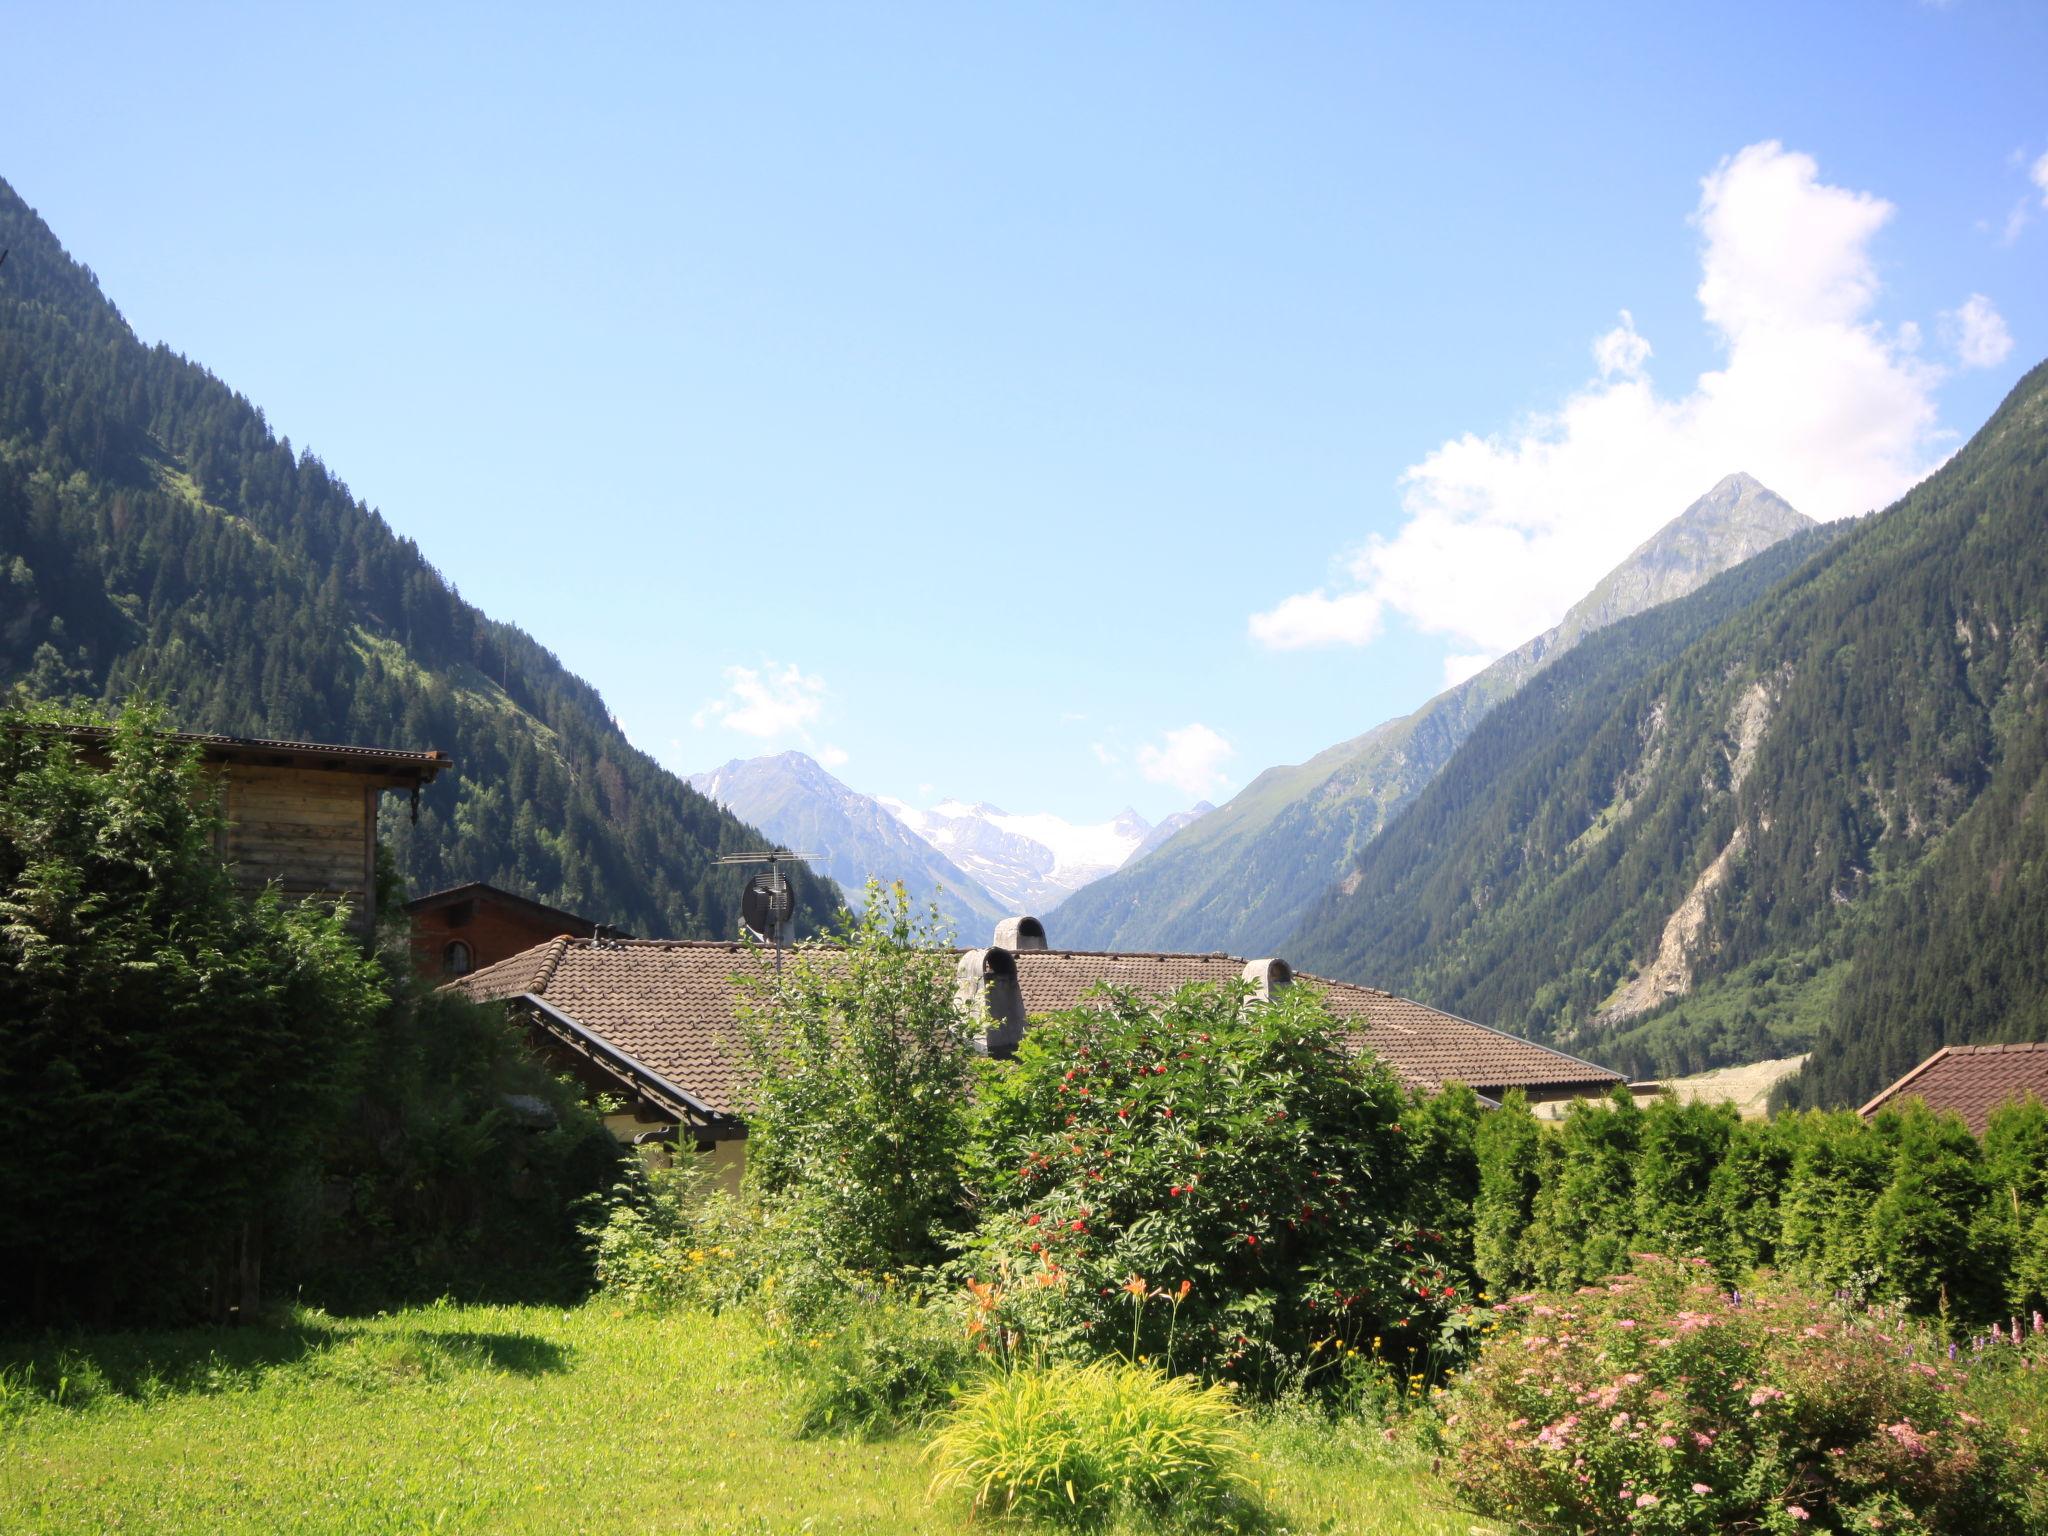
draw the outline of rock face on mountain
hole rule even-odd
[[[867,878],[903,883],[917,906],[935,900],[941,914],[965,940],[983,939],[1006,912],[995,896],[887,810],[879,801],[852,789],[803,752],[791,752],[732,761],[715,770],[689,776],[688,784],[787,847],[817,855],[813,865],[836,880],[850,902],[858,903]]]
[[[1415,711],[1326,750],[1303,764],[1267,769],[1232,800],[1062,906],[1062,941],[1092,948],[1223,950],[1245,954],[1275,953],[1332,883],[1345,877],[1358,853],[1441,768],[1487,713],[1590,633],[1683,595],[1813,523],[1747,474],[1730,474],[1608,573],[1557,625]]]
[[[1128,807],[1106,824],[1075,824],[1050,814],[1015,815],[992,805],[948,800],[926,811],[884,796],[879,803],[912,831],[973,876],[1011,912],[1043,916],[1069,899],[1075,891],[1114,872],[1132,857],[1154,830],[1146,819]]]
[[[1803,536],[1748,563],[1700,591],[1595,635],[1492,714],[1401,817],[1367,847],[1282,951],[1299,966],[1363,979],[1503,1028],[1563,1042],[1637,1076],[1674,1074],[1813,1048],[1789,1095],[1802,1104],[1855,1104],[1943,1045],[2048,1039],[2048,603],[2048,364],[2024,378],[1984,429],[1925,482],[1886,512]],[[1737,608],[1723,602],[1761,569],[1779,577]]]

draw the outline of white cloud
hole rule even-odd
[[[1104,743],[1099,741],[1091,743],[1091,751],[1098,763],[1105,767],[1116,767],[1121,761],[1120,754]]]
[[[2042,206],[2048,209],[2048,152],[2044,152],[2032,165],[2030,175],[2041,195]]]
[[[709,701],[691,719],[698,729],[714,724],[742,734],[764,739],[794,735],[808,740],[807,724],[820,715],[827,686],[819,676],[803,674],[795,664],[779,665],[771,661],[758,668],[732,665],[723,672],[729,688],[725,697]]]
[[[1698,376],[1683,394],[1660,393],[1647,369],[1652,350],[1628,316],[1592,344],[1598,373],[1550,410],[1486,437],[1472,432],[1442,443],[1401,476],[1403,521],[1391,535],[1374,537],[1348,559],[1349,588],[1301,593],[1250,620],[1253,637],[1272,648],[1367,643],[1387,612],[1446,642],[1454,671],[1509,649],[1544,629],[1630,550],[1728,473],[1746,469],[1811,517],[1830,519],[1887,505],[1927,471],[1945,446],[1933,395],[1945,371],[1914,357],[1918,333],[1885,329],[1871,315],[1881,288],[1870,245],[1895,211],[1879,196],[1825,184],[1814,159],[1768,141],[1742,149],[1706,175],[1692,220],[1701,237],[1700,311],[1722,347],[1721,366]]]
[[[1496,658],[1489,652],[1473,653],[1454,653],[1446,655],[1443,660],[1443,675],[1445,688],[1454,687],[1480,672]]]
[[[1341,644],[1364,645],[1377,636],[1381,625],[1382,602],[1373,592],[1360,590],[1331,597],[1321,589],[1288,597],[1268,612],[1254,614],[1249,621],[1250,634],[1260,643],[1277,651]]]
[[[1972,294],[1959,309],[1942,314],[1942,334],[1954,349],[1962,366],[1968,368],[1992,368],[2009,356],[2014,344],[2009,329],[1993,302],[1983,294]]]
[[[1651,344],[1636,330],[1633,317],[1628,309],[1620,311],[1622,325],[1594,340],[1593,353],[1602,378],[1617,375],[1632,378],[1640,375],[1652,352]]]
[[[841,747],[829,744],[821,748],[817,755],[819,762],[830,769],[844,765],[850,758],[849,752]]]
[[[1234,753],[1234,748],[1223,736],[1200,722],[1165,733],[1161,744],[1147,744],[1140,748],[1136,758],[1140,771],[1148,781],[1173,785],[1191,798],[1199,798],[1231,782],[1219,765]]]

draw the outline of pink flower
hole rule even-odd
[[[1762,1387],[1753,1392],[1748,1399],[1750,1406],[1759,1407],[1769,1402],[1784,1398],[1786,1394],[1781,1390],[1769,1387]]]
[[[1710,1485],[1700,1482],[1696,1482],[1692,1484],[1692,1492],[1697,1495],[1705,1495],[1709,1494],[1713,1491]]]
[[[1644,1493],[1636,1496],[1635,1503],[1637,1508],[1645,1509],[1655,1507],[1660,1501],[1657,1495],[1650,1493]]]
[[[1660,1447],[1667,1449],[1675,1448],[1677,1444],[1675,1437],[1667,1434],[1659,1436],[1657,1442]]]
[[[1786,1505],[1786,1512],[1795,1520],[1804,1521],[1810,1518],[1808,1511],[1801,1506],[1796,1504]]]
[[[1901,1445],[1909,1454],[1917,1456],[1925,1454],[1927,1449],[1924,1437],[1907,1420],[1895,1424],[1884,1426],[1884,1432]]]
[[[1632,1319],[1619,1319],[1615,1325],[1617,1328],[1625,1330],[1634,1329],[1637,1325],[1636,1321]]]

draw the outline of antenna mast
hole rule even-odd
[[[782,932],[794,914],[794,889],[778,867],[782,861],[802,861],[816,856],[784,849],[717,856],[714,862],[720,866],[767,865],[766,870],[751,877],[743,891],[741,909],[742,922],[754,936],[774,949],[778,980],[782,974],[783,952]]]

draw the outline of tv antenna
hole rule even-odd
[[[782,933],[795,914],[794,888],[778,866],[784,861],[802,861],[815,855],[785,850],[721,855],[714,860],[719,866],[740,866],[765,864],[767,868],[749,879],[742,893],[741,916],[745,928],[760,941],[774,949],[778,978],[782,968]]]

